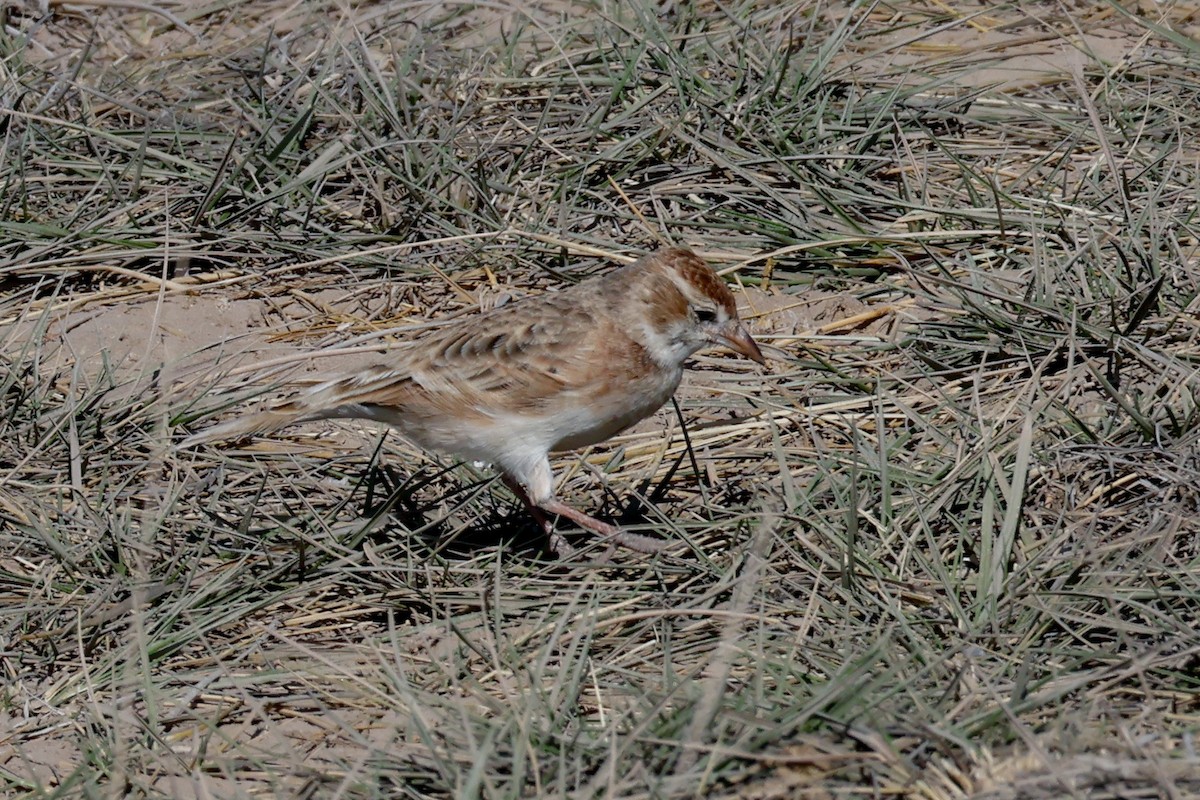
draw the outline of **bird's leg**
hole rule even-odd
[[[666,549],[668,545],[666,541],[629,532],[584,513],[554,498],[549,498],[539,503],[540,509],[565,517],[585,529],[610,539],[613,543],[638,552],[647,553],[656,553]]]
[[[548,460],[544,460],[529,473],[527,485],[521,485],[516,478],[506,477],[506,483],[511,486],[516,482],[520,487],[518,493],[530,507],[535,519],[546,520],[545,525],[550,525],[543,512],[563,516],[585,529],[609,539],[610,543],[643,553],[655,553],[666,549],[668,543],[658,539],[624,531],[576,509],[555,498],[553,494],[553,480]],[[556,535],[551,533],[552,526],[546,529],[551,541],[551,549],[558,552],[555,546]]]
[[[501,473],[501,477],[506,486],[519,498],[535,521],[544,532],[547,537],[550,551],[561,558],[568,558],[574,554],[574,549],[561,534],[556,531],[552,522],[543,510],[533,503],[528,493],[520,482],[506,473]]]

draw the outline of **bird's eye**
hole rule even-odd
[[[717,313],[715,309],[709,308],[696,308],[695,312],[697,320],[702,323],[708,323],[715,322],[717,318]]]

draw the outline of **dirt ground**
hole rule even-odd
[[[194,397],[208,410],[232,395],[246,404],[386,358],[386,348],[442,322],[524,295],[552,289],[556,280],[544,276],[539,286],[506,285],[484,267],[470,263],[444,275],[430,274],[419,256],[403,256],[421,279],[398,286],[383,278],[359,286],[326,279],[310,284],[288,269],[273,273],[236,266],[175,279],[138,282],[117,271],[108,282],[74,294],[68,291],[34,307],[0,307],[0,351],[14,362],[34,347],[41,371],[55,375],[65,394],[104,386],[112,399],[139,396],[153,385],[179,407]],[[902,82],[907,71],[937,72],[940,63],[950,64],[944,96],[1014,97],[1049,80],[1080,74],[1084,64],[1105,63],[1114,74],[1141,57],[1151,36],[1116,5],[1035,3],[957,6],[955,19],[938,27],[903,29],[860,42],[853,76],[858,87],[883,78]],[[768,352],[792,357],[845,341],[894,343],[931,316],[931,310],[887,297],[875,304],[817,286],[801,293],[767,283],[736,287],[740,311]],[[412,728],[390,709],[345,710],[334,724],[313,713],[266,725],[250,716],[236,718],[221,734],[283,763],[335,764],[355,759],[357,751],[332,734],[333,728],[352,729],[379,751],[404,746],[397,732]],[[77,49],[77,39],[61,32],[85,15],[97,15],[129,40],[94,44],[119,64],[135,42],[149,59],[194,44],[185,31],[159,27],[160,15],[134,3],[49,2],[46,23],[30,31],[33,51],[47,63]],[[12,746],[12,736],[0,732],[0,768],[33,784],[52,787],[70,774],[82,757],[74,729],[55,736],[54,709],[31,710],[42,731]],[[1022,752],[961,779],[974,790],[920,796],[989,798],[1048,797],[1051,768]],[[200,31],[201,38],[251,43],[267,29],[280,36],[300,24],[295,6],[249,2],[244,27]],[[1185,36],[1200,37],[1200,3],[1143,1],[1121,4]],[[439,46],[458,49],[488,42],[509,23],[510,9],[480,8]],[[817,796],[811,768],[783,766],[753,785],[747,797]],[[182,768],[154,782],[165,793],[192,794],[198,785],[213,796],[237,796],[238,781],[230,776],[190,774]],[[1098,764],[1081,757],[1062,767],[1083,782],[1107,770],[1135,772],[1146,767],[1113,760]],[[690,375],[681,391],[684,398],[716,397],[721,391],[706,368]],[[436,659],[442,628],[433,623],[408,638],[414,653]],[[735,267],[755,255],[716,247],[706,254],[717,267]],[[1070,18],[1083,6],[1077,36],[1047,31],[1046,21]],[[309,648],[280,635],[276,657],[309,658]],[[660,431],[675,424],[670,407],[640,425],[638,432]],[[920,214],[894,220],[893,233],[902,237]],[[346,445],[366,445],[362,432],[337,435]],[[962,69],[968,54],[978,54],[980,69]],[[743,378],[760,374],[738,365],[731,373]],[[353,10],[355,25],[366,25],[362,9]],[[187,4],[164,3],[162,7],[182,13]],[[180,697],[179,714],[195,699]],[[777,358],[770,368],[780,373],[785,358]],[[339,651],[329,648],[320,657],[336,659]],[[342,664],[348,675],[358,667]]]

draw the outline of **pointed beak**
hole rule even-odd
[[[760,364],[765,364],[765,359],[756,343],[745,328],[740,322],[730,321],[723,331],[717,334],[717,338],[720,343]]]

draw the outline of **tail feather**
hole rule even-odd
[[[285,407],[280,409],[261,411],[227,421],[190,435],[180,442],[179,447],[188,448],[219,441],[236,441],[256,436],[269,434],[288,426],[311,418],[306,409],[295,410]]]
[[[332,380],[312,387],[290,400],[251,414],[238,417],[186,437],[178,446],[185,448],[217,441],[233,441],[268,434],[297,423],[333,418],[355,418],[391,421],[393,416],[383,406],[359,400],[364,394],[364,388],[372,388],[375,382],[394,379],[396,373],[381,367],[369,370],[360,375]]]

